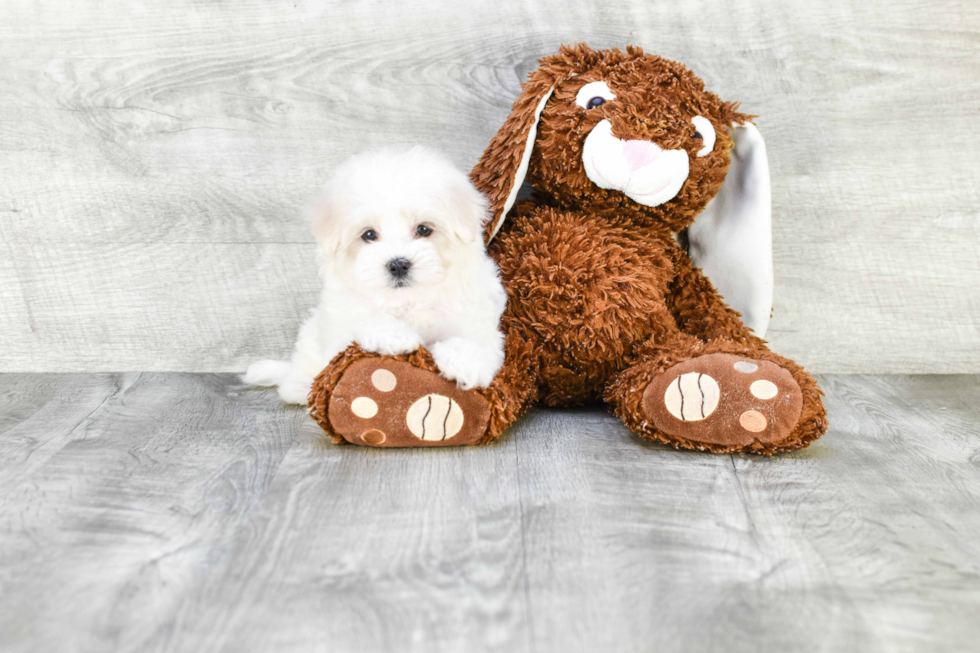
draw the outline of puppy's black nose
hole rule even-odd
[[[411,267],[411,263],[408,259],[402,258],[396,258],[388,261],[386,267],[390,275],[397,280],[404,279],[408,274]]]

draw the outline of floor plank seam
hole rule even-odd
[[[142,377],[144,373],[140,372],[133,384],[126,386],[120,379],[116,386],[115,391],[111,394],[107,396],[91,411],[68,430],[66,438],[66,444],[70,441],[73,434],[84,424],[91,420],[91,418],[112,400],[124,393]]]
[[[525,609],[528,626],[529,651],[536,652],[533,607],[531,602],[527,559],[526,532],[524,521],[525,513],[523,501],[523,486],[521,473],[520,448],[515,446],[515,468],[517,480],[519,515],[519,523],[521,539],[522,567],[523,585],[525,600]]]
[[[734,454],[730,453],[729,456],[733,471],[733,473],[742,505],[746,515],[746,519],[750,528],[753,541],[758,545],[759,541],[758,530],[744,491],[734,458]]]

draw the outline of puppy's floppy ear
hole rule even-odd
[[[485,240],[488,244],[500,229],[516,199],[527,172],[541,114],[556,86],[563,81],[579,73],[595,55],[584,43],[573,46],[562,46],[558,54],[541,59],[539,68],[531,73],[504,124],[493,138],[470,175],[475,186],[488,197],[490,205],[490,217],[485,230]]]
[[[329,256],[334,256],[339,252],[343,235],[341,226],[335,218],[335,208],[332,201],[332,190],[329,184],[322,191],[320,196],[307,205],[305,212],[318,247],[323,253]]]
[[[689,251],[692,260],[709,278],[730,306],[741,313],[745,324],[759,337],[763,337],[769,324],[773,295],[773,273],[771,235],[771,187],[765,144],[757,128],[750,121],[732,126],[734,146],[731,152],[731,163],[722,188],[688,229]]]
[[[476,238],[487,221],[488,207],[487,200],[470,182],[464,174],[453,171],[459,178],[454,180],[447,197],[448,208],[453,217],[451,229],[459,239],[467,243],[472,243]]]

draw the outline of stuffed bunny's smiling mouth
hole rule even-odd
[[[612,136],[612,124],[607,118],[597,124],[586,138],[583,150],[583,161],[586,173],[590,180],[601,188],[620,191],[639,204],[654,207],[673,199],[679,192],[689,174],[689,161],[687,153],[682,149],[664,150],[651,141],[633,140],[623,140]]]

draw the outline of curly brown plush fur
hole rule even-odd
[[[603,400],[637,434],[682,448],[717,452],[740,451],[768,454],[804,447],[826,430],[825,413],[816,382],[793,362],[770,352],[763,341],[751,333],[677,243],[676,234],[689,226],[721,188],[729,166],[732,141],[726,127],[751,118],[704,89],[704,83],[682,65],[645,53],[640,49],[594,51],[579,43],[541,60],[539,68],[532,72],[506,123],[493,138],[470,177],[489,198],[494,214],[486,229],[491,256],[498,262],[509,299],[502,326],[508,338],[505,365],[489,388],[477,391],[490,405],[490,419],[480,443],[494,440],[535,401],[561,407]],[[753,437],[752,418],[726,432],[699,439],[682,435],[644,407],[644,390],[678,364],[697,358],[698,372],[739,381],[725,354],[734,354],[756,368],[773,363],[791,375],[798,408],[777,409],[799,411],[782,431],[773,426]],[[653,141],[665,149],[683,149],[691,160],[688,178],[674,199],[655,207],[641,206],[621,192],[599,188],[588,178],[581,159],[585,138],[602,119],[610,120],[615,138]],[[370,356],[355,346],[334,360],[315,382],[310,409],[323,428],[339,440],[326,416],[330,393],[354,359]],[[575,102],[580,87],[600,79],[616,90],[616,99],[586,112]],[[531,199],[506,210],[528,139],[534,142],[526,177],[536,190]],[[701,143],[690,120],[695,114],[709,119],[718,137],[709,155],[697,158]],[[436,374],[431,357],[424,351],[398,358]],[[536,114],[552,89],[535,128]]]

